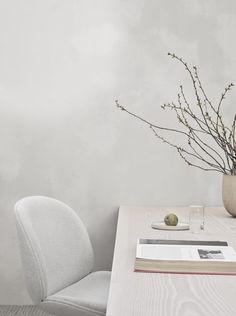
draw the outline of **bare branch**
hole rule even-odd
[[[150,129],[153,131],[154,135],[165,143],[172,147],[176,149],[181,157],[182,158],[183,158],[188,165],[194,166],[206,171],[215,171],[222,172],[222,169],[218,166],[212,163],[208,162],[197,154],[198,153],[194,154],[188,151],[182,147],[175,145],[165,138],[157,134],[157,133],[153,127],[154,126],[150,125]],[[205,168],[201,166],[191,163],[190,162],[187,158],[183,156],[183,152],[184,153],[190,156],[194,157],[199,160],[203,162],[208,164],[208,165],[213,168]]]
[[[164,110],[167,109],[173,110],[181,128],[173,128],[161,126],[153,123],[130,111],[123,106],[119,104],[118,100],[115,101],[118,108],[146,124],[150,127],[155,136],[160,140],[172,147],[176,149],[181,158],[190,166],[196,167],[206,171],[216,171],[225,174],[229,173],[236,175],[236,115],[235,115],[230,129],[224,123],[222,118],[221,109],[222,104],[228,92],[233,86],[232,82],[227,86],[222,94],[218,104],[215,107],[207,95],[199,77],[197,67],[190,68],[183,59],[172,53],[167,54],[177,60],[184,66],[190,77],[193,89],[195,100],[192,105],[187,99],[182,84],[179,91],[176,102],[167,103],[161,106]],[[158,133],[157,131],[165,131],[184,136],[186,141],[188,149],[173,143],[169,140]]]

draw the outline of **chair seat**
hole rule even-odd
[[[48,312],[60,316],[86,316],[105,315],[109,290],[110,279],[111,273],[107,271],[99,271],[91,273],[79,281],[73,284],[54,294],[49,296],[41,303],[40,303],[39,307]]]

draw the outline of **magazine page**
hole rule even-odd
[[[166,244],[175,245],[173,244],[180,245],[198,245],[217,246],[228,246],[228,242],[227,241],[215,240],[184,240],[174,239],[176,240],[170,239],[149,239],[139,238],[138,241],[139,244]]]
[[[233,248],[229,246],[225,246],[221,247],[220,246],[188,245],[168,245],[158,244],[154,245],[148,244],[137,244],[137,250],[136,257],[141,259],[164,260],[178,260],[211,261],[231,261],[236,262],[236,253]]]

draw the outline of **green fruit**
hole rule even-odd
[[[169,226],[176,226],[178,223],[178,218],[175,214],[171,213],[169,214],[167,214],[164,219],[165,224]]]

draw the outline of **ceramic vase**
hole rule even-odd
[[[236,175],[229,175],[225,174],[223,175],[222,192],[222,197],[224,206],[227,211],[234,217],[236,217]]]

